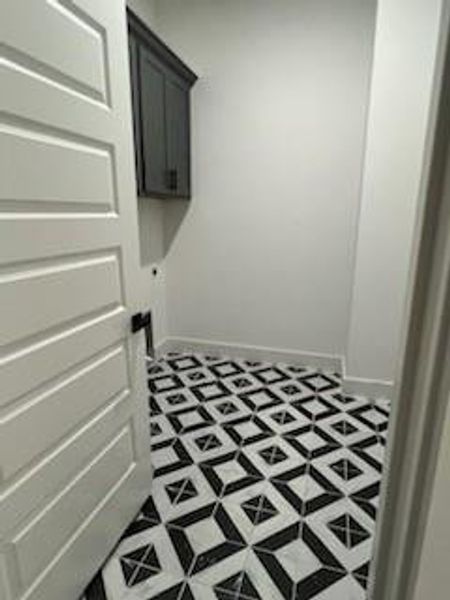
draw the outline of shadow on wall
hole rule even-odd
[[[163,209],[163,217],[164,235],[163,239],[164,245],[164,257],[168,254],[179,230],[191,207],[191,201],[183,200],[171,200]]]
[[[139,229],[140,245],[140,263],[142,267],[148,267],[156,263],[157,264],[164,260],[169,251],[184,220],[189,210],[191,205],[190,201],[184,200],[161,200],[153,198],[146,198],[140,197],[138,201]]]

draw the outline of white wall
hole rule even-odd
[[[167,202],[164,206],[165,215],[167,300],[169,335],[233,343],[329,354],[343,354],[346,344],[355,237],[376,2],[367,0],[180,0],[156,0],[158,32],[201,76],[193,91],[193,202]]]
[[[151,28],[156,27],[156,21],[155,0],[126,0],[127,6],[133,10],[137,16],[138,16]]]
[[[154,342],[157,346],[167,337],[165,286],[164,278],[163,205],[160,200],[149,198],[137,198],[138,208],[140,243],[140,260],[142,272],[142,282],[145,287],[143,297],[148,298],[148,306],[152,309]],[[156,13],[154,0],[127,0],[127,4],[153,31],[157,29]],[[157,275],[152,274],[155,267],[157,271]]]
[[[406,297],[410,262],[430,106],[438,35],[441,0],[380,0],[378,11],[366,154],[352,307],[346,360],[348,379],[394,380]]]

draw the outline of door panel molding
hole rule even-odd
[[[0,387],[5,391],[0,400],[0,596],[10,600],[76,600],[148,495],[151,477],[146,419],[145,342],[143,333],[131,336],[130,316],[146,306],[139,257],[125,2],[121,0],[4,0],[0,5],[0,160],[7,168],[0,184]],[[36,27],[45,28],[45,35],[36,35]]]

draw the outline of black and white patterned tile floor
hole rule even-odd
[[[151,458],[153,466],[152,493],[108,561],[86,593],[86,600],[292,600],[364,600],[371,555],[389,413],[389,402],[341,395],[339,376],[304,367],[268,364],[209,356],[170,354],[165,359],[148,363]]]

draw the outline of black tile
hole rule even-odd
[[[295,366],[289,366],[286,368],[289,372],[297,375],[298,374],[304,373],[307,369],[306,367],[301,366],[297,366],[293,365]]]
[[[296,585],[293,600],[309,600],[313,598],[319,597],[320,592],[325,590],[344,577],[345,577],[345,573],[343,571],[339,571],[325,567],[307,577]]]
[[[151,395],[150,395],[148,400],[149,406],[149,412],[151,417],[158,416],[162,414],[163,414],[163,412],[157,400],[156,400],[155,396]]]
[[[150,423],[150,435],[154,437],[155,437],[161,434],[162,432],[162,430],[159,424],[157,423]]]
[[[159,375],[165,371],[164,367],[160,364],[153,362],[154,363],[150,363],[147,367],[147,374],[150,376],[154,376]]]
[[[161,522],[160,516],[153,499],[151,495],[143,505],[141,509],[142,514],[148,519],[152,520],[159,523]]]
[[[273,465],[282,462],[288,458],[284,451],[277,446],[270,446],[259,451],[259,455],[263,458],[268,465]]]
[[[171,405],[172,406],[178,406],[187,402],[189,402],[189,398],[184,394],[181,391],[180,393],[172,394],[167,396],[166,399],[167,403]]]
[[[236,600],[244,599],[257,600],[262,600],[254,586],[248,574],[244,571],[241,571],[217,583],[214,587],[214,591],[220,599],[220,592],[226,592]]]
[[[247,360],[243,362],[245,363],[245,364],[248,368],[253,369],[261,366],[262,365],[261,361],[249,360]]]
[[[189,380],[194,381],[199,381],[204,380],[207,376],[204,372],[200,371],[192,371],[194,372],[187,373],[186,377],[187,376]]]
[[[248,377],[242,376],[241,377],[237,377],[237,378],[232,380],[232,383],[236,388],[241,389],[246,388],[252,385],[252,380]]]
[[[342,459],[330,465],[330,468],[340,476],[344,481],[349,481],[357,477],[363,473],[360,469],[349,460],[347,459]]]
[[[128,583],[128,585],[136,585],[158,574],[159,572],[142,565],[136,568],[133,575],[133,579],[132,583]]]
[[[258,521],[258,509],[256,509],[250,506],[242,505],[242,508],[244,512],[245,512],[252,524],[256,525]]]
[[[261,510],[265,511],[274,512],[272,513],[278,512],[274,505],[273,504],[269,499],[267,496],[263,495],[261,499],[260,506]]]
[[[349,422],[345,420],[341,420],[339,421],[334,423],[330,426],[334,429],[339,433],[345,436],[351,435],[352,434],[358,431],[358,430],[354,425]]]
[[[83,600],[107,600],[107,598],[101,571],[99,571],[94,578],[87,587],[85,591]]]
[[[287,424],[294,422],[295,420],[291,413],[285,410],[281,410],[271,415],[271,419],[273,420],[280,425]]]
[[[247,515],[251,522],[256,525],[274,517],[278,514],[278,511],[269,499],[264,495],[259,495],[242,503],[241,507]]]
[[[190,478],[184,478],[172,483],[165,486],[166,492],[172,504],[178,504],[186,500],[198,495],[198,493]]]
[[[222,403],[221,403],[215,407],[222,415],[226,415],[235,413],[239,410],[235,404],[231,401],[226,401]]]
[[[281,391],[290,396],[294,396],[297,394],[302,392],[302,391],[301,387],[294,383],[290,383],[280,387]]]
[[[336,400],[336,401],[343,405],[351,404],[355,402],[355,398],[354,398],[350,396],[339,393],[336,393],[331,396]]]
[[[369,574],[370,562],[366,562],[358,568],[353,570],[352,574],[356,580],[365,591],[368,585],[368,578]]]
[[[363,527],[349,514],[346,513],[328,523],[328,527],[341,542],[349,549],[353,548],[370,537],[370,533]]]
[[[120,561],[122,572],[126,585],[129,586],[133,584],[133,577],[136,567],[135,563],[132,563],[128,561],[124,558],[123,557]]]
[[[120,563],[125,582],[128,587],[131,587],[158,574],[161,570],[161,566],[154,547],[151,545],[143,546],[125,555],[121,556]]]
[[[203,451],[214,449],[222,446],[222,442],[213,434],[209,434],[198,437],[194,441],[198,448]]]

